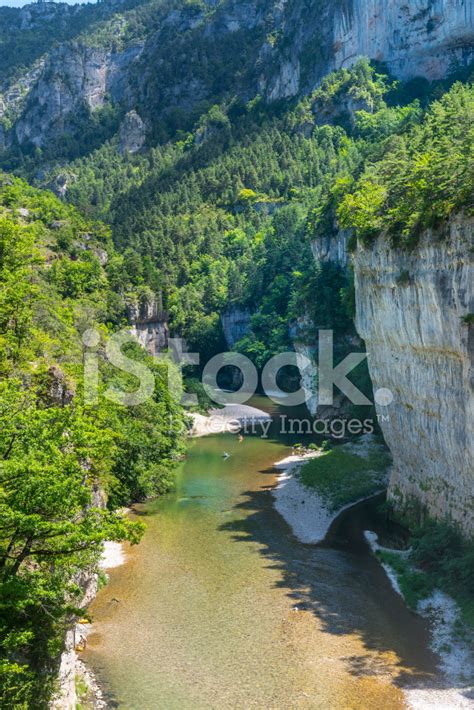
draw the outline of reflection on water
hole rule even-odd
[[[217,436],[194,441],[179,474],[175,493],[137,508],[136,512],[148,525],[143,543],[131,551],[126,565],[111,572],[110,584],[100,592],[91,609],[95,621],[86,657],[118,707],[139,709],[260,708],[404,708],[401,686],[413,678],[427,677],[433,670],[435,660],[427,650],[427,633],[423,621],[407,610],[360,539],[363,512],[346,516],[329,546],[300,545],[273,507],[269,491],[276,478],[271,464],[289,453],[283,441],[247,437],[241,444],[235,436]],[[222,458],[223,450],[231,453],[227,461]]]

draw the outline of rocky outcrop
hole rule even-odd
[[[396,76],[405,79],[420,75],[430,79],[442,79],[453,64],[460,63],[466,66],[474,56],[474,3],[469,0],[384,0],[340,0],[335,17],[334,31],[335,67],[351,66],[362,55],[385,63]]]
[[[332,3],[320,2],[274,3],[273,10],[275,26],[274,32],[280,39],[272,44],[266,43],[261,47],[260,58],[263,68],[259,82],[259,90],[270,100],[278,100],[312,90],[328,71],[352,66],[361,56],[385,63],[393,74],[403,80],[422,75],[430,80],[442,78],[455,66],[467,66],[474,56],[474,5],[472,0],[372,0],[336,0]]]
[[[73,710],[77,709],[78,700],[76,692],[76,683],[79,667],[79,660],[75,649],[83,633],[83,628],[75,620],[65,634],[63,651],[61,655],[58,676],[59,691],[52,700],[50,704],[50,710]],[[80,609],[85,610],[95,598],[98,588],[98,575],[92,572],[82,574],[80,578],[75,579],[74,583],[81,587],[84,593],[79,605]]]
[[[70,19],[71,15],[75,14],[76,8],[71,7],[64,3],[48,2],[38,2],[25,5],[19,11],[19,23],[22,30],[36,29],[48,24],[53,20],[59,17]]]
[[[283,61],[277,73],[273,78],[266,92],[268,99],[271,101],[292,97],[298,94],[300,86],[300,75],[301,71],[299,59],[296,57]]]
[[[351,234],[349,230],[338,230],[336,226],[333,233],[325,234],[312,242],[311,246],[314,257],[316,261],[327,262],[334,262],[345,268],[349,265],[349,256],[348,245]]]
[[[62,45],[52,52],[37,83],[30,93],[24,114],[15,126],[16,138],[20,144],[28,141],[40,147],[54,130],[61,130],[65,128],[65,121],[71,117],[75,111],[84,106],[91,110],[103,107],[106,90],[107,56],[106,50],[76,45]]]
[[[474,361],[474,277],[473,246],[474,220],[461,215],[453,219],[442,233],[426,232],[412,251],[397,249],[383,236],[370,246],[359,245],[354,254],[348,257],[347,244],[351,234],[341,231],[317,240],[312,245],[315,258],[321,261],[333,261],[346,267],[350,257],[354,268],[356,299],[356,328],[366,345],[379,422],[393,457],[393,466],[389,487],[389,498],[400,511],[424,513],[439,519],[449,518],[467,534],[474,534],[474,446],[472,438],[474,415],[473,365]]]
[[[354,256],[357,310],[356,327],[367,344],[369,367],[375,390],[380,424],[394,461],[388,496],[401,511],[414,504],[438,519],[448,518],[460,525],[466,533],[474,533],[474,393],[473,389],[474,327],[470,316],[474,310],[474,265],[472,257],[474,219],[459,217],[449,224],[446,235],[427,232],[413,251],[394,249],[386,239],[380,238],[370,247],[359,246]]]
[[[146,137],[146,131],[144,123],[136,111],[132,110],[126,114],[120,128],[119,145],[119,149],[122,154],[129,153],[133,154],[139,151],[144,145]]]
[[[242,338],[250,332],[251,318],[251,313],[249,310],[238,307],[234,307],[221,314],[221,320],[225,339],[228,348],[232,349],[235,344]]]
[[[28,142],[40,147],[48,140],[56,137],[67,130],[80,113],[84,111],[91,112],[104,107],[107,101],[122,101],[126,92],[127,70],[140,53],[141,45],[134,46],[121,53],[113,53],[101,47],[92,47],[77,43],[68,43],[59,46],[51,52],[39,73],[36,83],[30,88],[23,113],[14,126],[14,134],[20,144]]]
[[[73,399],[75,393],[73,388],[68,381],[64,372],[58,366],[51,366],[47,373],[47,383],[46,400],[50,406],[64,406],[70,403]]]
[[[80,623],[79,617],[75,616],[70,619],[70,625],[65,634],[63,650],[59,660],[58,679],[58,690],[50,703],[50,710],[75,710],[78,706],[78,700],[76,692],[76,683],[78,675],[88,685],[92,684],[94,680],[79,660],[76,649],[82,636],[87,636],[87,628]],[[80,602],[74,599],[74,606],[79,610],[86,610],[96,596],[99,586],[99,577],[95,567],[78,572],[71,581],[83,592]],[[107,495],[97,481],[92,488],[91,506],[100,509],[105,509],[107,504]],[[106,707],[105,703],[93,704],[94,710]]]
[[[144,348],[152,355],[157,355],[168,347],[169,330],[166,315],[163,311],[160,297],[149,295],[127,300],[127,315],[131,327],[130,331],[140,344]]]

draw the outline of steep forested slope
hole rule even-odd
[[[288,323],[307,315],[314,325],[345,331],[350,330],[351,298],[349,277],[336,267],[315,265],[310,242],[336,232],[338,220],[364,238],[369,228],[361,222],[381,213],[370,228],[374,234],[392,225],[398,240],[408,238],[427,224],[428,213],[441,219],[470,202],[471,90],[458,85],[424,117],[431,98],[442,95],[445,86],[433,87],[430,95],[423,84],[420,101],[363,62],[351,69],[330,75],[312,95],[293,105],[276,110],[256,100],[243,107],[234,104],[212,108],[185,140],[159,146],[142,155],[119,155],[114,139],[89,157],[61,171],[68,181],[67,197],[84,211],[108,219],[116,245],[124,255],[123,279],[162,292],[172,327],[204,352],[220,344],[220,315],[229,305],[255,311],[253,334],[242,346],[262,364],[268,354],[289,345]],[[381,182],[386,181],[389,204],[383,201],[386,191]],[[425,212],[420,214],[422,200]]]
[[[120,311],[120,293],[107,273],[114,258],[108,230],[103,224],[92,223],[48,193],[42,193],[4,174],[0,175],[0,458],[0,576],[1,598],[0,617],[1,653],[0,692],[3,707],[46,707],[66,629],[81,599],[87,575],[95,570],[104,539],[137,541],[142,529],[106,507],[107,496],[112,506],[167,488],[171,468],[180,451],[182,417],[178,405],[170,398],[166,365],[148,362],[157,377],[154,398],[139,406],[127,408],[101,397],[97,403],[87,404],[83,397],[82,332],[93,327],[104,338],[113,330]],[[127,387],[128,378],[106,364],[98,351],[102,388],[113,383]],[[147,356],[137,351],[134,356],[144,360]]]

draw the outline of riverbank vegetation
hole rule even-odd
[[[381,492],[386,488],[390,457],[383,443],[367,436],[360,440],[337,446],[304,463],[301,469],[300,476],[301,483],[308,488],[315,491],[322,499],[330,512],[335,512],[348,505]]]
[[[391,567],[395,572],[401,591],[409,606],[416,610],[418,603],[431,595],[435,589],[439,589],[453,598],[461,609],[463,621],[474,630],[474,540],[465,539],[451,523],[432,520],[428,520],[424,523],[412,529],[408,539],[409,553],[400,554],[395,551],[382,549],[377,552],[380,559]]]
[[[0,695],[3,707],[48,707],[65,632],[79,606],[87,579],[96,569],[104,540],[138,542],[143,529],[142,523],[131,523],[114,507],[166,489],[170,482],[170,472],[182,447],[182,414],[168,391],[168,365],[155,362],[137,348],[136,356],[154,369],[156,386],[153,398],[141,406],[126,408],[100,397],[96,404],[86,404],[83,395],[81,335],[86,328],[95,328],[102,341],[97,353],[101,387],[133,383],[108,365],[103,358],[103,342],[121,323],[120,310],[124,308],[123,294],[110,286],[115,254],[106,225],[86,220],[51,194],[32,189],[26,183],[3,174],[0,178],[0,561]]]

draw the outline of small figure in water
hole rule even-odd
[[[77,644],[75,648],[76,651],[81,652],[85,651],[87,643],[86,638],[85,636],[81,635]]]
[[[244,440],[244,438],[242,434],[239,434],[239,443],[242,443]]]

